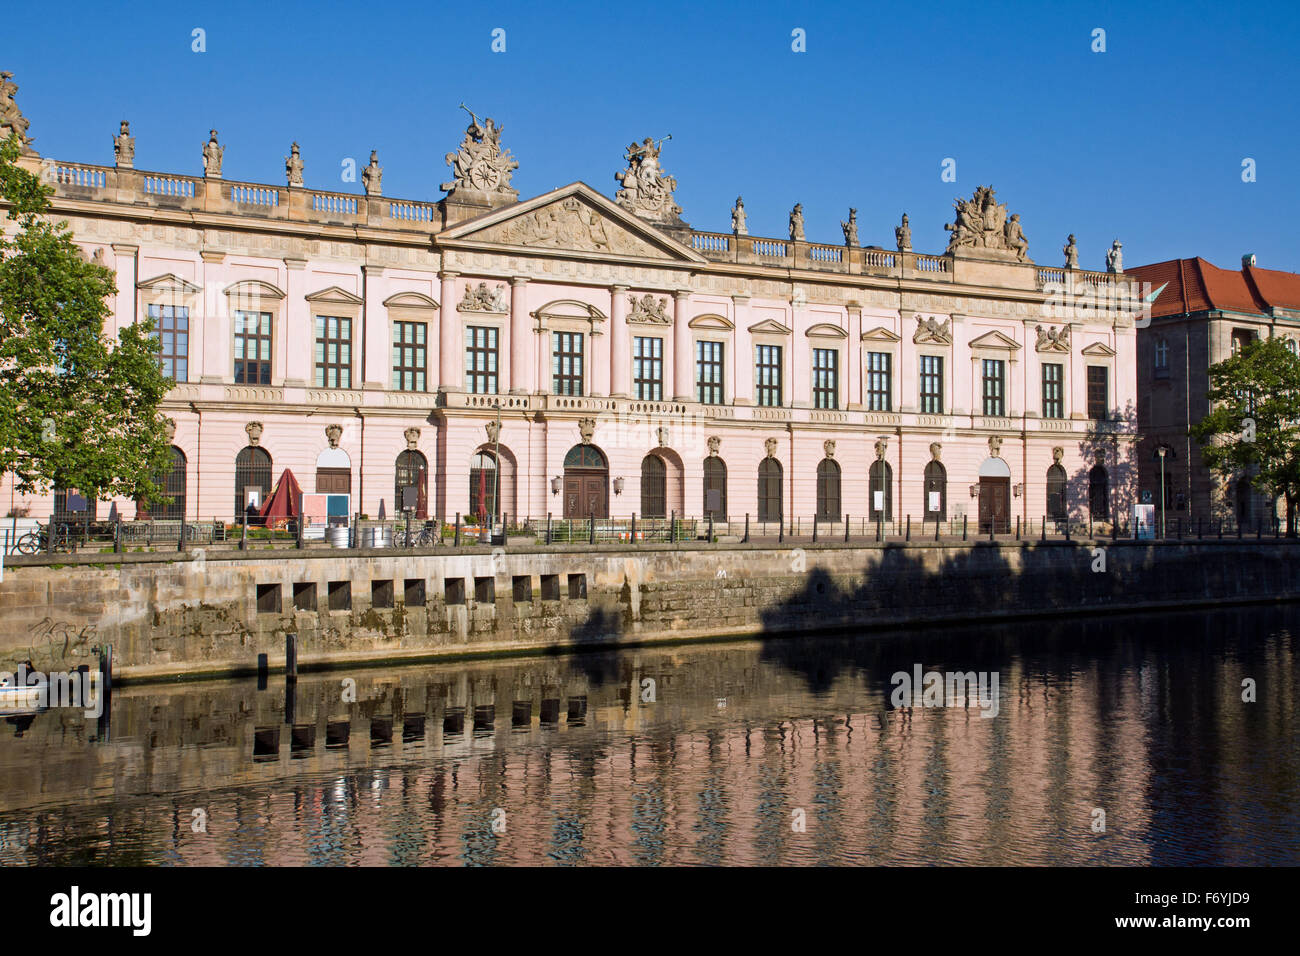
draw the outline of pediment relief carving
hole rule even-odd
[[[1049,352],[1068,353],[1070,349],[1070,329],[1067,324],[1059,328],[1052,326],[1046,327],[1039,325],[1035,330],[1037,334],[1036,350],[1040,352]]]
[[[929,344],[950,345],[952,341],[951,324],[951,318],[940,321],[936,316],[924,317],[916,316],[917,326],[913,336],[913,343],[918,344]]]
[[[475,240],[519,246],[566,249],[665,259],[670,258],[662,251],[575,196],[568,196],[473,235]]]

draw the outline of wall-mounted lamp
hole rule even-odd
[[[557,476],[551,480],[551,489],[553,495],[558,495],[562,487],[562,478]]]
[[[970,496],[972,498],[976,498],[978,495],[978,484],[972,484],[969,486]]]
[[[1013,492],[1015,497],[1021,497],[1023,493],[1024,488],[1023,483],[1017,483],[1013,488]]]
[[[613,489],[616,496],[621,494],[624,488],[625,479],[621,476],[620,476],[613,479]]]

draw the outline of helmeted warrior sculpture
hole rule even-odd
[[[477,116],[462,103],[460,107],[470,114],[471,122],[465,131],[465,136],[457,151],[445,154],[445,161],[453,169],[453,179],[440,185],[450,196],[467,191],[489,194],[489,198],[512,202],[518,199],[518,191],[510,186],[512,172],[520,165],[507,150],[501,150],[500,139],[503,127],[497,126],[491,117],[485,117],[481,123]]]
[[[647,137],[640,143],[633,142],[625,150],[626,169],[614,176],[623,187],[616,192],[615,201],[626,210],[645,219],[666,223],[679,224],[681,209],[674,201],[672,193],[678,187],[675,178],[664,173],[660,164],[659,158],[663,143],[672,137],[668,135],[657,142],[651,137]]]

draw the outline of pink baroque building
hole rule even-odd
[[[509,183],[516,165],[492,120],[471,119],[438,203],[386,198],[376,154],[362,173],[363,194],[329,192],[306,187],[297,143],[285,161],[285,186],[225,181],[216,131],[203,148],[201,177],[136,170],[134,140],[123,122],[112,167],[25,157],[55,189],[54,206],[86,251],[116,273],[115,326],[152,317],[158,326],[162,367],[176,380],[164,408],[174,427],[173,504],[153,506],[152,516],[234,519],[288,468],[306,491],[347,493],[352,512],[395,515],[407,499],[422,517],[505,513],[512,517],[713,515],[718,522],[876,518],[1013,524],[1016,517],[1107,521],[1126,511],[1135,492],[1135,288],[1121,272],[1082,272],[1068,246],[1063,269],[1035,266],[1019,223],[985,186],[958,203],[944,255],[914,253],[905,216],[893,249],[859,246],[855,212],[837,245],[806,241],[800,205],[791,213],[790,238],[750,237],[737,199],[730,233],[697,232],[682,220],[655,141],[629,145],[614,199],[578,182],[523,201]],[[63,506],[62,490],[13,504],[40,518]],[[117,502],[124,517],[138,513],[134,502]]]

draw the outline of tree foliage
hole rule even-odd
[[[38,176],[18,165],[19,144],[13,135],[0,144],[0,198],[8,208],[6,227],[0,234],[0,472],[13,472],[20,493],[46,493],[50,487],[75,488],[88,495],[156,499],[162,494],[154,479],[169,467],[170,452],[158,406],[172,383],[160,373],[151,321],[128,325],[114,338],[103,331],[112,316],[109,301],[116,291],[112,271],[87,259],[74,241],[66,223],[50,221],[50,189],[42,185]]]
[[[1209,414],[1191,428],[1191,435],[1201,444],[1204,461],[1216,473],[1226,478],[1243,474],[1249,475],[1252,487],[1275,497],[1286,499],[1288,536],[1296,533],[1296,506],[1300,498],[1300,359],[1277,337],[1248,342],[1238,353],[1210,367],[1208,397],[1213,406]]]

